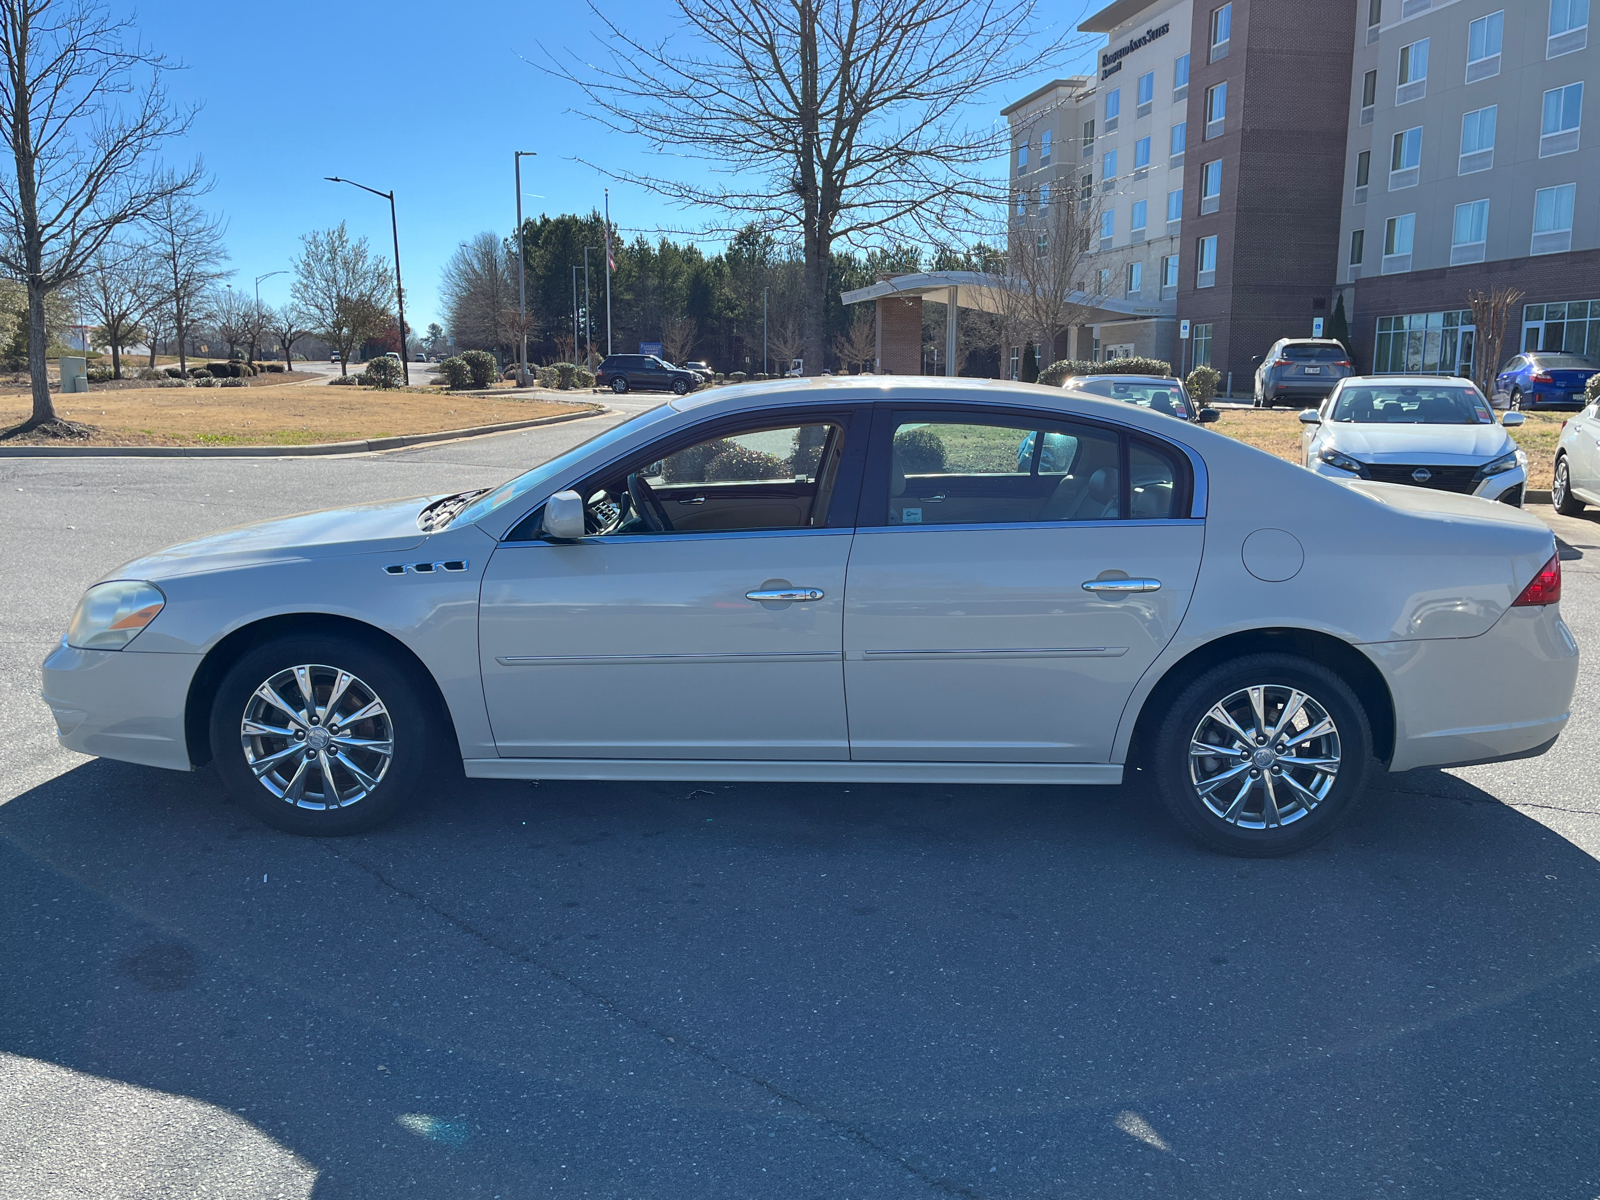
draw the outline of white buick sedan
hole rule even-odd
[[[82,752],[184,771],[211,760],[238,799],[275,827],[307,834],[346,834],[381,822],[427,782],[430,764],[459,757],[469,777],[1106,785],[1140,766],[1184,831],[1214,850],[1253,856],[1288,853],[1323,837],[1357,801],[1369,772],[1530,756],[1549,748],[1567,721],[1579,649],[1559,614],[1560,569],[1551,532],[1530,514],[1470,497],[1371,482],[1336,483],[1193,424],[1083,393],[993,381],[859,377],[752,384],[671,400],[494,489],[300,515],[216,533],[124,564],[87,591],[42,676],[63,745]]]

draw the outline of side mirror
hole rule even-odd
[[[585,535],[584,505],[581,496],[574,491],[569,490],[553,494],[546,503],[541,524],[541,536],[549,540],[568,542],[581,540]]]
[[[1253,365],[1259,366],[1263,361],[1263,356],[1259,355],[1255,355],[1251,357],[1252,366]]]
[[[1508,411],[1502,417],[1501,422],[1504,427],[1514,427],[1523,425],[1525,420],[1525,415],[1519,411]]]
[[[1321,423],[1321,418],[1317,409],[1307,409],[1301,411],[1299,415],[1299,419],[1302,424],[1311,425],[1316,425]]]
[[[1197,421],[1202,424],[1216,422],[1220,417],[1220,411],[1211,407],[1204,407],[1199,410]]]

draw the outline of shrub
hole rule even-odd
[[[698,483],[706,481],[706,468],[713,459],[734,446],[724,439],[720,439],[699,444],[673,454],[662,461],[662,477],[666,483]]]
[[[367,386],[383,389],[392,389],[400,386],[402,378],[402,365],[394,359],[386,356],[379,356],[369,361],[366,365],[361,377],[361,382]]]
[[[750,377],[754,381],[766,381],[769,377],[768,373],[764,372],[756,372]]]
[[[745,372],[740,371],[736,371],[729,374],[728,380],[733,383],[741,383],[745,381],[747,377]]]
[[[583,366],[579,365],[574,368],[574,387],[581,389],[590,389],[594,387],[596,382],[595,373]]]
[[[1120,358],[1101,362],[1095,362],[1083,360],[1061,360],[1048,366],[1039,373],[1038,382],[1052,386],[1061,386],[1068,376],[1099,374],[1134,374],[1172,377],[1171,365],[1165,361],[1145,358]]]
[[[494,354],[481,350],[467,350],[459,356],[467,365],[470,372],[472,384],[478,388],[488,388],[494,381],[499,372]]]
[[[705,465],[705,482],[753,480],[766,480],[784,478],[784,462],[773,455],[735,444],[729,444]]]
[[[231,377],[220,380],[220,386],[225,387],[241,388],[249,386],[243,378]]]
[[[173,366],[162,369],[166,377],[174,379],[180,379],[184,378],[184,374],[181,368]]]
[[[161,387],[181,388],[189,386],[189,382],[181,378],[170,378],[163,375],[158,381],[156,386]]]
[[[143,380],[161,380],[169,377],[169,373],[159,368],[146,367],[140,370],[137,374],[137,378]]]
[[[449,387],[453,389],[465,388],[471,384],[471,371],[464,359],[458,356],[453,356],[445,359],[439,364],[439,374],[445,378]]]
[[[190,370],[189,377],[194,380],[207,379],[212,379],[213,377],[208,369],[204,368],[195,368]]]
[[[215,378],[236,378],[242,376],[245,372],[244,364],[238,361],[231,360],[224,362],[208,362],[204,368]]]
[[[329,382],[333,385],[353,386],[362,383],[362,377],[359,375],[344,375],[334,378]]]
[[[558,383],[556,367],[551,365],[537,367],[536,372],[536,382],[539,387],[551,389],[556,388]]]
[[[284,373],[285,367],[282,363],[265,363],[258,366],[257,370],[272,373]]]
[[[1590,403],[1600,400],[1600,373],[1596,373],[1588,378],[1585,389],[1586,400]]]
[[[86,368],[85,375],[88,382],[95,383],[103,383],[111,381],[115,376],[111,367],[97,366]]]
[[[720,384],[725,381],[725,375],[721,372],[715,372],[713,375],[713,379],[715,383]]]
[[[195,386],[200,387],[213,387],[217,386],[217,380],[208,374],[195,374],[193,381]]]
[[[577,365],[569,362],[558,362],[552,368],[555,374],[555,386],[560,390],[571,390],[574,386],[577,369]]]
[[[1211,366],[1198,366],[1191,371],[1185,382],[1186,388],[1192,400],[1197,407],[1207,405],[1215,398],[1221,378],[1220,372]]]
[[[914,428],[900,431],[894,438],[894,456],[902,471],[908,474],[922,474],[942,472],[946,466],[946,450],[941,437],[932,430],[925,428]]]

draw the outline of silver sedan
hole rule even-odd
[[[119,566],[87,592],[43,671],[43,690],[68,748],[178,771],[211,761],[240,801],[276,827],[330,835],[373,827],[427,785],[432,766],[459,761],[469,777],[1114,785],[1140,765],[1183,830],[1211,849],[1242,855],[1286,854],[1322,838],[1360,799],[1368,772],[1526,756],[1547,749],[1567,723],[1579,649],[1559,614],[1560,566],[1550,531],[1529,514],[1469,497],[1362,481],[1341,485],[1193,424],[1083,392],[988,381],[850,377],[741,385],[671,400],[490,491],[393,500],[225,530]]]

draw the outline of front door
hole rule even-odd
[[[1189,602],[1201,556],[1204,521],[1188,519],[1191,475],[1181,451],[1103,426],[1018,415],[976,415],[969,411],[895,412],[881,419],[850,564],[844,628],[845,668],[852,759],[894,761],[1107,762],[1125,702],[1138,680],[1173,635]]]
[[[841,482],[841,464],[848,461],[848,416],[730,431],[680,449],[659,446],[581,485],[595,537],[558,545],[526,535],[532,518],[497,548],[485,572],[480,609],[480,664],[493,732],[501,756],[595,759],[838,760],[848,756],[841,659],[845,572],[851,544],[856,478]]]

